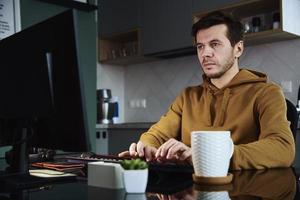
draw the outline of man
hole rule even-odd
[[[198,58],[203,70],[203,84],[199,86],[186,88],[175,100],[171,105],[167,113],[141,137],[139,142],[131,144],[129,150],[118,155],[123,156],[144,157],[148,160],[175,160],[192,162],[190,143],[190,131],[205,130],[229,130],[234,144],[234,153],[231,159],[230,169],[259,169],[277,167],[287,167],[292,164],[295,154],[295,143],[286,116],[286,105],[284,96],[281,90],[277,85],[267,82],[267,77],[262,73],[244,69],[239,69],[239,58],[242,54],[244,49],[243,40],[243,27],[241,23],[219,12],[213,12],[202,18],[193,25],[192,33],[195,38]]]

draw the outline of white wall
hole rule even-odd
[[[114,95],[124,98],[121,107],[124,122],[150,122],[157,121],[160,117],[167,109],[170,104],[182,89],[191,85],[199,85],[202,81],[201,75],[202,73],[196,56],[183,57],[133,65],[121,67],[117,66],[107,66],[99,65],[97,69],[102,68],[102,73],[98,69],[98,87],[108,87],[112,89]],[[270,80],[279,84],[283,81],[292,81],[292,93],[285,93],[286,97],[296,104],[298,89],[300,82],[300,39],[293,40],[267,44],[256,46],[246,47],[245,51],[240,60],[240,66],[264,72],[269,75]],[[147,101],[147,108],[130,108],[129,103],[130,99],[140,99],[144,97]]]

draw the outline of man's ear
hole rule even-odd
[[[235,51],[234,49],[235,53],[234,51],[235,54],[235,57],[238,58],[242,55],[244,48],[244,42],[243,41],[239,41],[235,46]]]

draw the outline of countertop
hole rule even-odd
[[[96,129],[147,129],[151,127],[155,122],[135,122],[133,123],[126,123],[110,124],[98,124],[96,125]]]

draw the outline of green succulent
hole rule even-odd
[[[138,158],[138,159],[127,160],[123,160],[121,163],[121,166],[126,170],[137,170],[144,169],[148,168],[148,164],[144,161]]]

